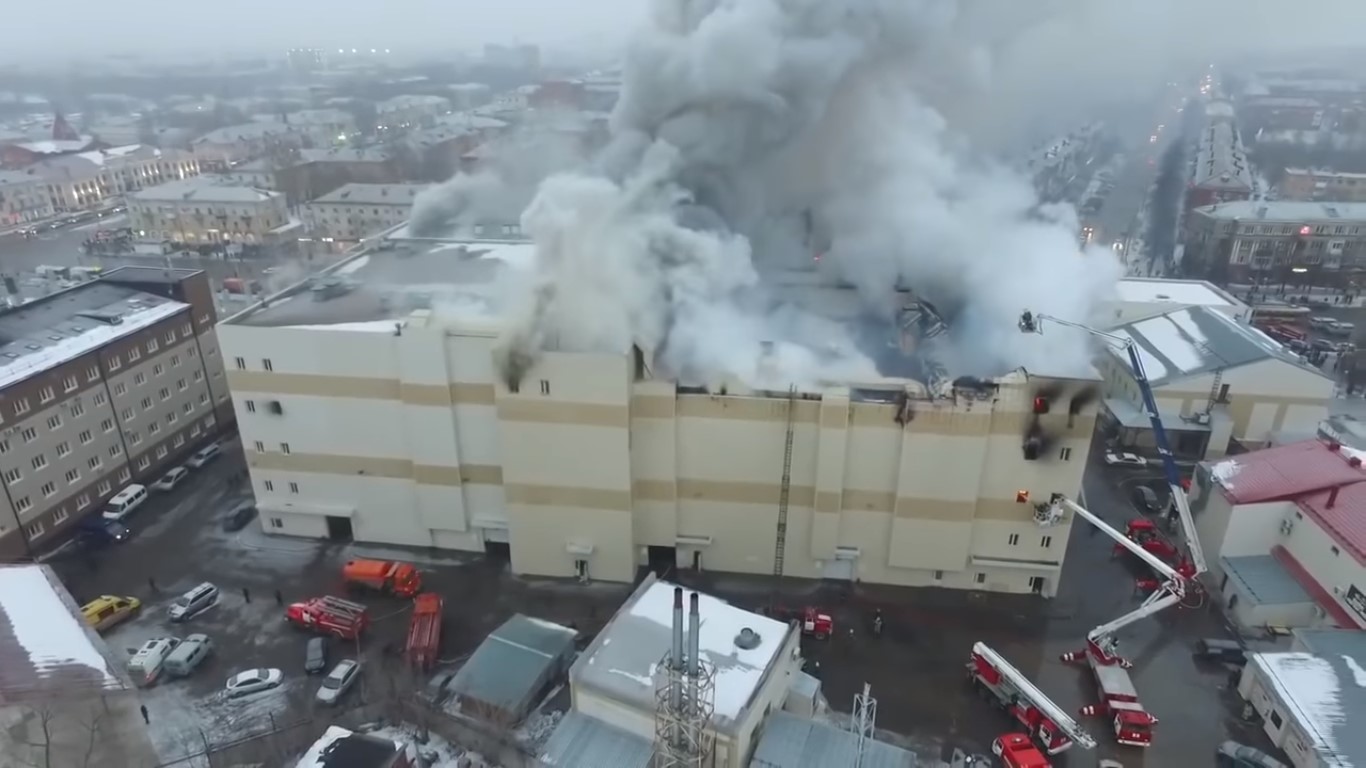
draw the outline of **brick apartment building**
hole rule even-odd
[[[60,543],[64,533],[86,516],[98,514],[103,502],[130,482],[149,482],[220,432],[233,413],[214,328],[216,317],[209,280],[203,271],[123,266],[101,278],[0,313],[0,521],[0,558],[26,557]]]

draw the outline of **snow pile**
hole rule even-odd
[[[1231,489],[1231,484],[1234,479],[1241,472],[1242,466],[1236,459],[1228,459],[1215,464],[1210,467],[1210,473],[1214,480],[1227,489]]]
[[[421,729],[408,723],[395,726],[389,726],[365,732],[369,735],[391,740],[405,749],[409,760],[415,766],[426,765],[432,768],[500,768],[497,764],[490,762],[478,753],[466,750],[450,743],[438,736],[429,732],[424,740]]]
[[[1257,656],[1267,676],[1277,689],[1281,699],[1296,712],[1299,723],[1308,730],[1317,744],[1330,750],[1338,749],[1334,734],[1337,730],[1350,726],[1340,701],[1340,682],[1330,661],[1305,653],[1265,653]]]
[[[558,726],[565,712],[558,710],[546,712],[538,711],[532,713],[517,731],[515,736],[519,742],[539,752]]]

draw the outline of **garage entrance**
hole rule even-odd
[[[350,517],[337,516],[325,516],[328,539],[332,541],[348,543],[354,541],[353,526],[352,521]]]
[[[511,562],[509,535],[507,527],[485,527],[480,529],[484,545],[485,554],[493,560],[501,562]]]

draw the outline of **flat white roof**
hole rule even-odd
[[[1228,296],[1207,282],[1190,280],[1132,279],[1125,279],[1118,282],[1118,292],[1122,301],[1129,302],[1160,303],[1171,303],[1192,306],[1233,306]]]
[[[104,690],[120,690],[126,687],[122,678],[111,669],[91,628],[84,622],[75,606],[47,567],[36,565],[0,566],[0,624],[9,628],[0,641],[0,698],[17,697],[41,689],[45,680],[53,679],[55,687],[67,687],[73,679],[91,683],[88,687]]]
[[[1292,716],[1311,739],[1321,765],[1331,768],[1352,768],[1364,757],[1360,726],[1366,713],[1362,706],[1366,701],[1366,671],[1353,656],[1343,654],[1336,658],[1302,653],[1262,653],[1251,656],[1264,679],[1268,681]]]
[[[641,710],[653,710],[655,700],[654,674],[663,656],[671,648],[674,588],[678,585],[658,580],[633,596],[601,633],[587,653],[574,665],[576,681]],[[737,607],[709,595],[699,593],[700,624],[699,650],[704,659],[716,667],[713,724],[721,731],[740,717],[766,676],[791,629],[787,624]],[[747,627],[759,635],[759,644],[750,650],[737,646],[734,639]],[[693,593],[685,589],[685,635],[687,624],[687,596]]]

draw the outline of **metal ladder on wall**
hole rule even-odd
[[[775,541],[774,576],[781,578],[783,574],[791,475],[791,470],[794,436],[795,398],[796,394],[795,385],[789,388],[782,476],[779,495],[777,525]]]
[[[1215,370],[1213,381],[1206,407],[1205,414],[1211,414],[1214,406],[1218,402],[1220,390],[1222,382],[1223,367]]]

